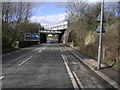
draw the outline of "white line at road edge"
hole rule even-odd
[[[18,67],[22,65],[30,59],[33,57],[31,56],[24,61],[18,65]]]
[[[65,59],[68,64],[69,62],[65,55],[62,55],[62,56],[64,59],[64,61]]]
[[[83,86],[79,79],[75,73],[76,72],[72,71],[74,76],[75,76],[76,79],[80,87],[83,88]]]
[[[64,54],[63,56],[64,60],[68,61],[67,62],[68,64],[69,62],[66,56]],[[62,53],[64,51],[61,49],[65,49],[62,47],[63,48],[59,47]]]
[[[72,84],[75,90],[79,88],[78,87],[77,82],[76,82],[72,73],[69,67],[68,66],[68,65],[64,57],[64,55],[61,55],[64,61],[65,66],[69,75],[70,79],[72,82]]]
[[[4,78],[4,76],[2,76],[1,75],[0,80]]]

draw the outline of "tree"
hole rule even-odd
[[[70,27],[74,27],[73,33],[74,32],[76,33],[76,37],[78,38],[76,38],[79,44],[79,46],[85,45],[84,44],[84,40],[87,34],[90,31],[94,32],[97,25],[96,21],[95,21],[97,17],[100,12],[100,5],[99,3],[94,5],[95,4],[90,4],[92,5],[88,4],[87,0],[86,2],[81,0],[77,2],[68,2],[67,9],[69,13],[68,12],[67,18],[70,22],[74,22],[77,23],[73,26]]]
[[[29,2],[2,2],[2,33],[3,31],[2,35],[3,34],[2,36],[3,46],[9,46],[14,45],[14,44],[18,38],[19,34],[23,31],[21,30],[24,30],[25,26],[29,23],[29,18],[32,14],[31,13],[31,6]]]

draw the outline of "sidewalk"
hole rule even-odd
[[[120,84],[118,81],[119,78],[117,77],[119,76],[118,71],[117,71],[110,67],[107,67],[103,64],[101,64],[101,69],[99,70],[96,69],[97,65],[97,61],[88,56],[84,54],[83,54],[77,50],[74,49],[68,46],[64,45],[65,46],[67,46],[65,48],[69,51],[77,58],[90,68],[92,70],[102,78],[110,84],[115,88],[118,88],[118,84]]]

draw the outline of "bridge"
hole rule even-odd
[[[47,33],[53,34],[57,34],[64,33],[64,30],[66,30],[68,26],[68,21],[65,21],[51,26],[46,27],[45,30],[38,30],[39,33],[46,33],[49,34]]]
[[[49,34],[51,34],[55,36],[56,35],[57,35],[58,41],[59,43],[62,39],[62,37],[65,31],[68,27],[68,21],[63,21],[63,22],[56,24],[55,24],[51,26],[46,27],[45,30],[38,30],[38,33],[45,34],[47,35],[45,36],[49,36]]]
[[[49,30],[60,30],[67,29],[68,23],[68,21],[65,21],[51,26],[49,26],[44,29]]]
[[[59,34],[64,32],[61,30],[40,30],[37,32],[41,33],[52,34]]]

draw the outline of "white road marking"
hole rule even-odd
[[[63,59],[65,66],[69,75],[70,79],[72,82],[72,84],[75,90],[79,89],[78,88],[77,82],[76,82],[72,73],[69,67],[68,66],[67,62],[65,61],[67,60],[65,60],[63,55],[61,55]]]
[[[41,48],[38,48],[34,50],[39,50]]]
[[[61,47],[59,47],[61,51],[62,53],[63,51]]]
[[[41,48],[38,48],[33,51],[40,50],[37,52],[41,53],[43,49],[44,51],[45,47]]]
[[[74,76],[76,79],[80,87],[83,88],[83,86],[79,79],[74,71],[72,71]]]
[[[44,50],[46,48],[44,47],[41,49]]]
[[[43,52],[41,51],[43,50],[39,50],[39,53]]]
[[[18,67],[22,65],[30,59],[33,57],[31,56],[24,61],[18,65]]]
[[[66,61],[68,64],[69,62],[65,55],[62,55],[62,56]]]
[[[63,57],[67,62],[68,64],[69,62],[66,56],[64,54]],[[62,53],[63,51],[61,47],[59,47],[61,51]]]
[[[1,75],[0,80],[4,78],[4,76],[2,76]]]
[[[62,51],[61,47],[59,47],[61,51]]]

